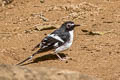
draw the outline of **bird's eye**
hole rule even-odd
[[[69,24],[67,24],[67,28],[70,28],[72,26]]]

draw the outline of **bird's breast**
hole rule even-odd
[[[72,45],[73,39],[73,31],[69,31],[70,36],[69,41],[68,41],[63,45],[59,47],[54,51],[57,52],[63,51],[67,49]]]

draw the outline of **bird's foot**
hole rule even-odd
[[[67,64],[69,62],[66,60],[72,60],[72,58],[68,57],[64,57],[63,59],[60,55],[56,53],[57,57],[62,61],[66,61]]]
[[[64,62],[68,63],[68,60],[72,60],[72,58],[70,57],[63,57],[65,58],[60,58],[61,61],[66,61]]]
[[[70,60],[72,60],[72,58],[67,56],[68,57],[64,57],[63,59]]]
[[[64,61],[66,62],[64,63],[68,63],[68,59],[66,58],[62,58],[59,60]]]
[[[61,61],[66,61],[68,59],[64,58],[60,58]]]

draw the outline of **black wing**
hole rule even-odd
[[[57,30],[56,30],[52,33],[50,34],[55,34],[61,38],[63,41],[64,39],[64,43],[68,41],[70,37],[70,36],[69,32],[64,31],[64,30],[59,29]]]
[[[67,39],[68,41],[70,37],[69,32],[65,32],[58,29],[59,30],[56,30],[42,40],[41,43],[36,46],[35,47],[33,50],[36,48],[40,48],[43,52],[44,51],[51,49],[54,49],[62,45],[66,42],[67,42]],[[59,39],[58,40],[58,38],[59,38]]]
[[[40,45],[40,49],[44,50],[42,51],[46,50],[53,49],[57,47],[57,45],[55,47],[55,44],[61,45],[62,44],[64,43],[50,36],[48,36],[46,37],[41,41]]]
[[[51,49],[54,49],[58,47],[64,43],[60,41],[55,38],[50,36],[49,34],[48,36],[44,38],[41,42],[42,43],[40,43],[33,48],[32,50],[34,50],[36,48],[40,48],[41,51],[47,51]]]

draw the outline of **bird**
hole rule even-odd
[[[38,50],[30,56],[21,62],[20,62],[16,65],[20,65],[29,60],[33,58],[34,55],[35,57],[35,55],[40,53],[43,52],[51,50],[54,50],[54,52],[58,58],[62,61],[66,60],[66,59],[61,57],[58,53],[59,53],[70,48],[73,42],[74,34],[74,28],[78,26],[80,26],[80,24],[76,24],[72,21],[67,21],[63,23],[60,27],[60,28],[57,29],[50,34],[49,34],[44,38],[43,38],[41,42],[35,46],[32,50],[33,51],[38,48],[40,49]]]

